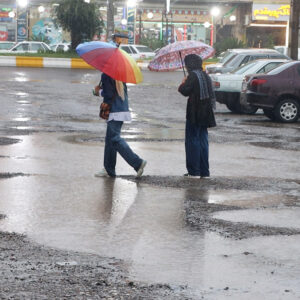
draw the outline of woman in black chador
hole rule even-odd
[[[188,96],[186,115],[185,145],[186,155],[186,166],[188,173],[183,176],[206,178],[210,176],[209,165],[209,155],[208,132],[207,128],[216,126],[216,124],[213,110],[215,107],[215,95],[210,77],[203,71],[202,64],[202,59],[197,54],[191,54],[186,56],[184,60],[188,75],[183,81],[177,90],[184,96]]]

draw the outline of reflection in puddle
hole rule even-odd
[[[229,211],[219,212],[214,214],[214,218],[216,218],[232,222],[244,222],[251,223],[256,225],[260,225],[276,227],[292,228],[296,229],[300,229],[300,208],[286,208],[277,208],[275,209],[269,208],[262,210],[249,210]]]
[[[233,206],[243,207],[247,208],[256,207],[266,207],[275,206],[283,204],[291,203],[295,201],[295,198],[290,196],[277,194],[271,194],[267,193],[250,191],[232,190],[218,190],[216,191],[211,191],[210,194],[209,203],[219,204]]]
[[[28,117],[16,117],[18,118],[14,118],[11,120],[16,121],[22,122],[29,121],[32,119]]]

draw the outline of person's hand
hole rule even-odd
[[[99,93],[100,89],[99,85],[98,85],[94,87],[93,93],[95,96],[99,96]]]
[[[186,81],[187,77],[184,77],[181,84],[184,84]]]

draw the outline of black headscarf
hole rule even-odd
[[[187,68],[188,72],[190,72],[194,70],[203,70],[202,67],[202,60],[200,56],[195,54],[190,54],[186,56],[185,56],[184,60],[186,68]]]
[[[211,79],[203,70],[202,65],[202,60],[200,56],[195,54],[190,54],[185,57],[184,62],[189,74],[194,73],[195,73],[198,79],[199,83],[199,96],[200,100],[207,99],[211,99],[213,108],[215,109],[216,105],[215,101],[215,94]]]

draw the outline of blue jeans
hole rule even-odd
[[[186,162],[186,167],[189,174],[195,176],[199,176],[206,177],[210,175],[209,168],[209,154],[208,133],[207,128],[196,125],[187,120],[186,122],[185,137]]]
[[[124,139],[120,137],[122,127],[123,123],[122,121],[116,121],[112,120],[112,121],[107,122],[107,128],[105,140],[104,161],[104,167],[109,175],[113,177],[116,176],[115,169],[117,157],[117,152],[122,156],[125,161],[137,171],[142,164],[142,160],[139,156],[134,153]]]

